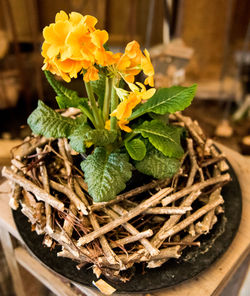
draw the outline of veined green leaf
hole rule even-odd
[[[180,143],[180,135],[183,130],[178,127],[169,125],[167,126],[162,122],[158,120],[153,120],[151,121],[146,121],[134,130],[135,133],[141,133],[144,138],[148,138],[151,144],[157,149],[162,152],[165,156],[178,158],[182,156],[183,152],[183,149]]]
[[[108,155],[105,149],[98,146],[94,151],[94,153],[88,156],[86,160],[81,163],[81,167],[84,172],[85,176],[85,180],[88,185],[88,190],[94,201],[95,202],[101,202],[108,201],[115,198],[118,193],[125,189],[126,183],[132,176],[131,169],[132,171],[132,165],[128,161],[128,156],[125,154],[116,153],[112,153]]]
[[[60,108],[76,107],[80,104],[85,102],[86,100],[86,98],[80,98],[77,93],[76,91],[68,89],[61,83],[55,79],[53,74],[48,71],[44,71],[46,77],[49,83],[57,94],[57,101]]]
[[[132,159],[139,161],[143,159],[145,157],[146,153],[146,147],[142,140],[138,139],[134,139],[128,142],[125,142],[125,146],[128,152]]]
[[[136,166],[137,170],[145,174],[153,176],[153,177],[158,179],[169,178],[173,176],[179,170],[180,166],[180,160],[179,160],[175,158],[171,158],[167,157],[164,155],[159,151],[155,149],[153,149],[147,153],[145,157],[142,161],[136,162],[135,166]]]
[[[190,87],[173,86],[169,88],[162,88],[157,91],[147,102],[139,106],[132,114],[128,120],[132,120],[146,113],[151,112],[157,113],[162,115],[166,113],[172,113],[183,110],[189,106],[194,97],[197,85],[195,84]]]
[[[46,105],[42,101],[38,101],[38,106],[29,116],[27,121],[34,134],[42,135],[48,138],[52,137],[57,138],[64,137],[68,137],[72,133],[78,123],[73,119],[62,116]]]
[[[62,84],[54,78],[53,74],[52,74],[48,71],[44,71],[47,79],[50,84],[56,93],[57,94],[56,99],[59,106],[59,108],[63,109],[66,108],[73,107],[81,109],[81,111],[91,119],[92,119],[93,115],[92,116],[92,111],[88,103],[88,98],[83,98],[78,96],[77,92],[69,89],[67,88]]]
[[[88,107],[89,109],[88,100],[87,98],[81,98],[77,96],[71,98],[71,99],[65,96],[56,96],[56,100],[60,109],[65,109],[71,107],[73,107],[78,108],[81,104],[81,106]]]
[[[105,93],[105,75],[99,73],[99,79],[94,81],[90,81],[90,83],[92,87],[94,94],[96,94],[98,98],[98,104],[101,109],[103,108],[103,104]]]
[[[115,131],[111,131],[104,129],[93,129],[95,130],[90,130],[90,131],[86,133],[85,138],[86,141],[91,142],[96,145],[99,146],[104,146],[112,143],[116,140],[117,136],[117,132]]]
[[[83,124],[81,125],[79,124],[70,135],[69,137],[70,141],[69,143],[72,148],[73,149],[78,152],[83,153],[85,153],[85,149],[86,145],[85,142],[86,138],[85,137],[88,132],[92,130],[91,129],[87,124]]]

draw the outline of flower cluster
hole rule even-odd
[[[112,58],[112,53],[105,50],[103,46],[108,40],[108,33],[104,30],[96,30],[95,27],[97,20],[95,17],[87,15],[83,17],[80,13],[73,12],[68,15],[63,11],[61,11],[56,15],[55,22],[44,28],[43,35],[45,40],[42,47],[42,55],[44,58],[44,65],[43,70],[48,70],[52,73],[62,77],[65,81],[69,82],[72,77],[76,78],[79,72],[86,69],[84,76],[84,81],[94,80],[98,80],[98,69],[94,65],[95,63],[105,66],[113,62]]]
[[[98,71],[98,66],[107,67],[113,75],[119,75],[128,82],[134,83],[134,77],[142,71],[148,76],[145,80],[145,84],[149,84],[152,88],[154,85],[154,69],[150,60],[149,54],[147,50],[142,53],[140,49],[140,45],[135,41],[130,42],[126,47],[125,53],[115,53],[105,50],[104,46],[107,42],[109,37],[107,31],[103,30],[99,30],[95,28],[97,21],[95,17],[87,15],[83,17],[80,13],[73,12],[68,15],[63,10],[56,14],[55,22],[44,28],[43,35],[45,40],[42,47],[42,55],[44,58],[44,63],[43,70],[47,70],[54,74],[62,77],[65,81],[69,82],[72,78],[76,78],[79,73],[84,73],[83,79],[87,82],[99,79]]]

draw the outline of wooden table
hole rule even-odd
[[[212,296],[219,295],[231,277],[249,253],[250,249],[250,221],[249,217],[250,209],[250,159],[244,157],[238,153],[222,145],[218,144],[219,148],[224,152],[227,158],[233,167],[238,177],[242,192],[243,200],[242,217],[238,233],[226,253],[209,268],[204,272],[192,279],[184,282],[174,287],[165,289],[149,294],[157,296],[188,296],[195,295]],[[0,229],[1,237],[10,270],[14,279],[14,284],[18,292],[17,296],[24,296],[25,293],[20,286],[20,277],[18,274],[18,267],[14,258],[52,291],[57,295],[64,296],[72,295],[77,295],[69,286],[62,282],[59,276],[50,271],[42,265],[26,251],[24,247],[19,247],[15,250],[12,249],[9,233],[21,242],[22,241],[16,229],[8,203],[8,198],[7,194],[9,187],[7,180],[0,185]],[[74,284],[83,292],[89,296],[102,294],[93,289]],[[125,296],[129,294],[121,294]]]

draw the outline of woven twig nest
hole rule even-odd
[[[117,196],[115,200],[105,203],[93,204],[82,172],[78,166],[81,156],[71,150],[66,139],[55,140],[32,136],[25,140],[13,159],[11,169],[3,168],[3,175],[11,180],[13,187],[10,204],[13,209],[21,208],[22,213],[28,217],[32,228],[40,235],[44,235],[44,244],[51,248],[55,243],[63,246],[57,256],[69,257],[79,263],[79,268],[87,264],[92,264],[94,272],[98,275],[102,273],[109,278],[125,281],[132,277],[131,268],[135,263],[143,263],[149,268],[158,267],[167,262],[169,258],[179,258],[184,248],[191,246],[200,247],[199,237],[213,230],[213,226],[217,221],[217,215],[223,212],[221,190],[222,186],[230,180],[230,175],[226,172],[228,168],[223,155],[218,152],[210,139],[206,139],[198,123],[179,114],[175,114],[170,117],[172,124],[185,126],[188,131],[188,136],[186,140],[186,152],[183,157],[180,170],[173,178],[162,180],[152,180]]]

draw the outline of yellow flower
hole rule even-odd
[[[135,93],[130,93],[128,97],[128,98],[123,101],[118,105],[116,110],[111,113],[111,116],[113,116],[117,117],[118,120],[127,119],[132,113],[132,109],[136,107],[135,106],[139,104],[141,100]]]
[[[87,70],[87,71],[84,76],[83,78],[85,82],[94,81],[99,79],[98,71],[99,73],[98,68],[97,70],[94,66],[90,66]]]
[[[62,21],[68,21],[68,19],[69,19],[67,14],[62,10],[60,12],[56,14],[55,21],[55,22]]]
[[[128,84],[131,90],[142,100],[147,100],[153,96],[155,94],[156,90],[155,88],[151,88],[147,90],[146,89],[146,88],[142,83],[138,82],[135,83],[141,88],[141,90],[134,84],[130,83]]]
[[[130,127],[126,126],[129,122],[130,121],[126,120],[123,119],[118,121],[118,125],[120,129],[126,131],[124,132],[128,132],[128,133],[132,131],[132,129]]]
[[[125,49],[125,52],[121,57],[117,64],[117,68],[119,72],[121,72],[122,77],[126,80],[127,83],[133,83],[135,78],[135,76],[139,74],[142,69],[144,73],[144,74],[148,76],[145,81],[145,84],[149,84],[152,88],[154,86],[154,82],[153,78],[154,74],[154,69],[152,64],[150,58],[148,51],[145,49],[144,53],[145,55],[141,52],[139,43],[135,41],[131,41],[133,42],[128,43]]]
[[[152,88],[154,85],[154,78],[153,80],[154,72],[154,68],[151,62],[150,55],[146,48],[144,51],[145,56],[143,55],[142,54],[141,66],[144,73],[144,74],[148,76],[145,80],[144,83],[150,85]]]
[[[61,21],[61,20],[56,23],[45,27],[43,31],[43,35],[45,40],[45,42],[47,45],[47,51],[46,53],[49,59],[59,55],[64,55],[64,54],[68,55],[68,50],[66,45],[65,42],[67,36],[71,30],[71,24],[67,21]]]
[[[103,30],[95,30],[91,35],[91,37],[93,44],[97,47],[101,49],[105,43],[106,43],[108,39],[108,35],[107,31]]]
[[[128,43],[125,49],[125,53],[131,60],[132,64],[136,65],[140,64],[140,60],[142,55],[142,52],[141,52],[139,43],[137,41],[133,41]]]
[[[111,124],[110,120],[107,120],[105,123],[105,129],[110,130],[111,126]]]
[[[95,80],[99,79],[98,70],[94,67],[95,63],[104,66],[111,64],[117,61],[117,57],[110,52],[106,52],[103,46],[108,41],[108,33],[104,30],[96,30],[95,27],[97,20],[95,17],[87,15],[85,16],[75,12],[70,13],[69,16],[63,11],[61,11],[56,14],[55,21],[56,22],[44,28],[43,35],[45,40],[42,47],[42,55],[44,58],[44,63],[43,70],[48,70],[57,75],[61,76],[65,81],[69,82],[72,77],[77,78],[78,73],[82,73],[83,68],[87,70],[84,76],[85,81]]]
[[[90,33],[89,33],[87,29],[83,23],[80,23],[70,32],[66,40],[66,43],[69,49],[71,56],[72,59],[77,60],[89,60],[93,64],[95,60],[93,50],[94,52],[95,47],[91,41]]]

